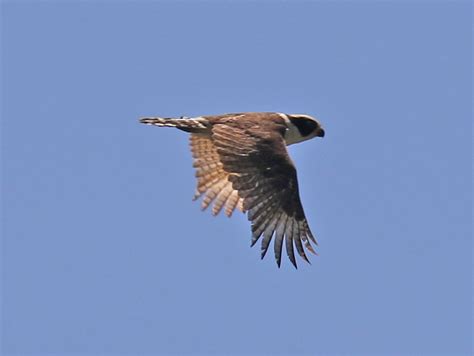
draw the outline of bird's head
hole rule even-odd
[[[318,120],[308,115],[300,114],[287,114],[288,119],[287,124],[288,129],[285,134],[285,140],[287,145],[288,145],[304,141],[316,137],[324,137],[325,132]]]

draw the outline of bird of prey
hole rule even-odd
[[[310,240],[317,245],[316,239],[311,232],[300,201],[296,169],[287,151],[286,146],[316,137],[324,137],[325,131],[317,120],[309,115],[262,112],[249,112],[188,118],[184,117],[178,118],[145,117],[140,119],[140,123],[164,127],[175,127],[190,134],[190,146],[196,171],[197,187],[194,200],[203,197],[202,204],[203,210],[213,203],[212,214],[217,215],[223,208],[226,215],[230,217],[237,206],[246,215],[251,223],[252,238],[251,247],[262,237],[261,248],[261,259],[265,256],[273,236],[275,259],[280,268],[283,242],[285,241],[287,254],[292,264],[297,268],[294,247],[303,260],[309,263],[304,247],[315,254]]]

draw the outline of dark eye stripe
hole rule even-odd
[[[313,120],[307,118],[301,117],[291,117],[289,118],[293,125],[297,127],[298,130],[303,137],[305,137],[309,135],[315,131],[319,126],[318,123]]]

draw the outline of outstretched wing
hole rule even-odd
[[[223,170],[223,165],[209,135],[198,133],[194,133],[190,135],[190,146],[194,160],[193,166],[195,167],[196,171],[197,186],[195,195],[193,199],[195,200],[203,196],[201,207],[204,211],[213,201],[212,214],[217,215],[225,206],[225,214],[230,217],[237,206],[242,211],[242,199],[239,198],[237,191],[232,188],[232,184],[228,179],[229,174]]]
[[[261,258],[265,256],[273,236],[275,257],[280,267],[283,242],[285,240],[287,254],[293,265],[297,267],[294,251],[295,246],[298,253],[305,261],[309,262],[304,250],[303,245],[310,251],[315,253],[310,240],[317,244],[310,230],[300,201],[296,171],[295,167],[288,154],[283,136],[286,128],[283,123],[276,120],[246,121],[244,117],[239,117],[238,122],[231,118],[220,123],[215,123],[212,127],[212,141],[215,147],[224,171],[229,173],[228,181],[232,183],[232,188],[238,191],[239,197],[243,199],[243,208],[252,224],[252,247],[262,235]]]

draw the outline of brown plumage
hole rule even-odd
[[[252,247],[262,236],[261,257],[264,258],[273,237],[275,257],[279,267],[284,240],[288,257],[294,266],[297,267],[294,251],[294,246],[300,257],[309,263],[304,247],[315,254],[311,241],[317,244],[310,230],[300,201],[296,169],[287,152],[286,145],[303,141],[317,136],[324,137],[324,130],[315,119],[306,115],[289,115],[277,113],[242,113],[179,119],[143,118],[140,122],[151,125],[175,127],[190,133],[190,145],[196,170],[197,186],[194,199],[202,198],[201,208],[205,209],[212,204],[212,214],[217,215],[222,209],[227,216],[231,216],[236,207],[245,212],[252,224]]]

